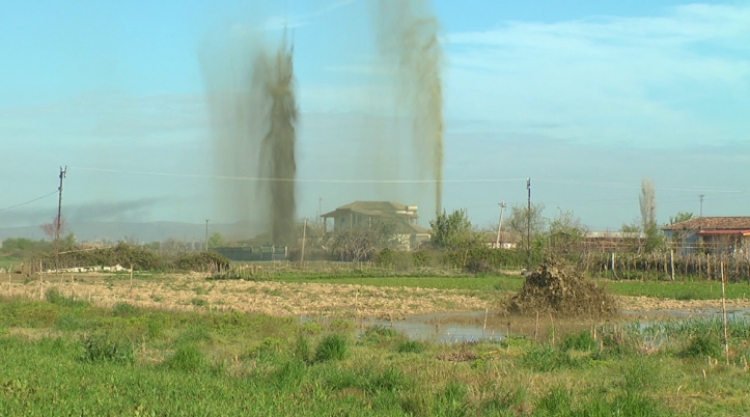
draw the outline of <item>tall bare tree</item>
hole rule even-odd
[[[639,197],[641,217],[643,230],[646,236],[645,247],[646,252],[651,252],[664,246],[664,238],[656,222],[657,212],[656,190],[653,181],[643,177],[641,187],[641,193]]]
[[[639,198],[641,217],[644,229],[645,230],[651,225],[656,223],[657,209],[656,193],[655,186],[652,180],[643,177],[641,187],[641,193]]]

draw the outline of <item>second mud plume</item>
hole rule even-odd
[[[377,36],[380,55],[389,73],[394,73],[397,86],[397,107],[412,123],[412,141],[422,175],[427,175],[435,181],[435,208],[438,215],[442,211],[444,145],[443,92],[443,51],[438,39],[439,23],[431,11],[428,0],[377,0],[376,22]]]

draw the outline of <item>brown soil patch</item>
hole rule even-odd
[[[652,298],[641,296],[636,297],[628,296],[617,297],[619,307],[623,310],[628,311],[644,311],[667,310],[673,310],[689,312],[696,312],[700,310],[713,309],[717,309],[721,308],[721,300],[680,300]],[[750,309],[750,299],[727,299],[726,304],[727,309]]]
[[[617,311],[615,299],[594,283],[564,264],[550,258],[534,272],[527,276],[521,291],[507,301],[503,307],[509,314],[527,315],[550,314],[561,317],[589,317],[593,315],[606,317],[614,315]]]
[[[409,315],[439,312],[470,311],[484,310],[492,307],[492,302],[467,295],[465,291],[398,287],[381,287],[337,284],[285,283],[266,281],[207,281],[205,275],[197,274],[170,276],[159,282],[134,279],[133,286],[128,279],[105,281],[101,275],[86,275],[74,277],[66,276],[62,282],[57,280],[1,283],[0,295],[42,299],[49,288],[57,288],[62,295],[86,300],[97,306],[111,307],[118,303],[126,302],[138,307],[174,310],[204,310],[209,308],[221,311],[240,311],[280,316],[318,315],[348,317],[370,317],[388,319],[399,319]]]

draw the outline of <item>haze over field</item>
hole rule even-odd
[[[395,200],[419,206],[422,226],[440,209],[467,208],[474,223],[482,226],[497,220],[499,202],[525,204],[527,177],[532,179],[532,201],[545,204],[547,217],[569,209],[593,230],[616,229],[640,216],[638,198],[642,177],[654,180],[660,224],[679,211],[699,212],[699,195],[703,195],[703,215],[750,215],[747,168],[750,164],[750,5],[736,2],[691,3],[666,0],[637,4],[537,0],[516,5],[470,0],[463,2],[443,0],[389,3],[372,0],[260,2],[192,1],[173,3],[156,2],[36,4],[15,0],[2,4],[0,47],[4,52],[0,88],[0,149],[5,157],[0,165],[0,228],[40,225],[55,216],[58,167],[70,165],[63,198],[69,223],[175,221],[188,223],[254,221],[253,232],[285,226],[271,216],[274,196],[295,201],[283,219],[309,217],[355,200]],[[256,159],[273,125],[254,123],[259,95],[248,101],[218,104],[210,94],[229,85],[257,93],[270,85],[252,78],[263,59],[271,70],[287,67],[294,80],[283,101],[291,104],[281,130],[293,131],[293,172]],[[295,177],[293,190],[248,177]],[[235,149],[222,139],[239,135],[256,138]],[[279,58],[289,57],[289,66],[273,67]],[[235,124],[217,123],[224,116]],[[252,163],[241,163],[249,152]]]

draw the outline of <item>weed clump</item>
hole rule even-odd
[[[332,360],[343,360],[346,356],[348,344],[347,339],[343,336],[334,334],[325,337],[318,346],[315,353],[315,362],[324,362]]]
[[[503,303],[502,309],[506,313],[526,315],[543,314],[552,314],[566,317],[611,316],[618,312],[614,298],[591,281],[586,279],[579,273],[550,257],[538,270],[527,276],[524,284],[520,292]]]
[[[127,364],[131,364],[135,362],[135,355],[132,343],[127,339],[120,337],[116,337],[108,332],[101,332],[85,336],[82,342],[83,346],[83,353],[81,357],[81,361],[94,363],[101,362],[105,362]]]
[[[680,356],[686,358],[694,358],[710,356],[716,358],[722,355],[722,343],[720,337],[710,333],[698,333],[693,336],[688,343],[679,353]]]
[[[72,297],[67,297],[61,294],[57,288],[51,288],[45,292],[45,298],[49,303],[57,305],[63,307],[74,308],[83,307],[87,307],[91,304],[83,300],[79,300]]]
[[[204,355],[196,346],[189,344],[185,344],[178,347],[173,355],[167,359],[164,363],[165,366],[170,369],[190,372],[199,370],[206,365],[206,360]]]

